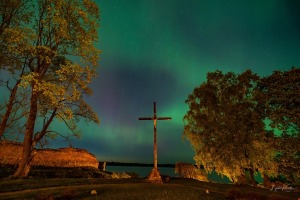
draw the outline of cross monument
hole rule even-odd
[[[157,148],[156,131],[157,130],[156,128],[157,120],[171,120],[171,117],[157,117],[156,114],[156,102],[154,102],[154,116],[152,117],[140,117],[139,120],[153,120],[154,126],[154,167],[148,176],[147,179],[149,182],[155,182],[162,183],[162,179],[159,172],[157,165]]]

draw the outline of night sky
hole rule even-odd
[[[139,121],[138,117],[151,117],[153,113],[153,102],[157,101],[157,115],[163,117],[173,117],[168,121],[158,121],[157,127],[158,145],[158,163],[193,162],[194,151],[188,141],[182,139],[183,127],[183,117],[189,108],[184,102],[193,89],[205,81],[207,73],[217,70],[239,73],[249,69],[262,76],[269,75],[275,70],[286,70],[294,66],[300,66],[300,1],[284,0],[167,0],[97,0],[101,13],[101,19],[99,33],[99,47],[102,51],[100,65],[98,71],[99,75],[92,84],[94,94],[87,100],[98,114],[101,121],[100,126],[81,122],[82,138],[73,141],[73,146],[87,149],[97,157],[99,161],[111,161],[149,163],[153,163],[153,121]]]
[[[182,140],[183,126],[183,118],[188,108],[185,101],[194,88],[204,82],[207,72],[218,70],[225,72],[231,71],[240,73],[250,68],[261,76],[269,75],[275,70],[289,69],[293,66],[299,66],[300,50],[300,1],[253,0],[249,1],[231,0],[191,0],[187,1],[177,0],[116,0],[112,1],[100,0],[98,4],[101,10],[101,26],[99,32],[99,47],[102,51],[98,78],[94,81],[92,87],[95,93],[88,100],[98,114],[101,120],[100,126],[92,125],[82,125],[82,138],[73,144],[78,147],[86,148],[96,155],[99,160],[112,161],[153,163],[153,121],[139,121],[138,117],[149,117],[153,115],[153,101],[157,101],[157,115],[163,117],[172,117],[172,121],[158,121],[157,127],[158,141],[158,163],[174,163],[178,161],[193,162],[194,151],[187,140]]]

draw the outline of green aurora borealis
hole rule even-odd
[[[192,0],[187,1],[177,0],[97,0],[101,13],[101,19],[99,33],[99,47],[102,51],[98,77],[92,84],[94,95],[87,100],[99,115],[101,122],[100,126],[84,123],[80,124],[82,135],[81,139],[72,141],[75,147],[84,148],[96,155],[99,161],[111,161],[149,163],[153,163],[153,123],[149,121],[139,121],[138,117],[149,117],[153,115],[153,101],[157,101],[157,116],[172,116],[172,121],[158,121],[157,127],[158,141],[158,163],[193,162],[194,152],[188,141],[182,141],[183,125],[183,118],[188,108],[185,101],[194,88],[205,81],[206,73],[218,70],[225,72],[232,71],[238,74],[250,68],[254,72],[262,76],[269,75],[275,70],[283,70],[300,65],[300,1],[294,0]],[[54,146],[63,146],[58,140]]]
[[[110,1],[100,0],[98,4],[101,11],[101,22],[99,36],[99,44],[102,51],[99,73],[99,77],[94,83],[94,96],[90,98],[90,102],[98,113],[102,122],[99,127],[89,125],[84,128],[82,140],[77,143],[87,148],[97,155],[99,160],[152,163],[153,157],[153,123],[149,121],[139,121],[137,117],[152,116],[153,112],[153,101],[157,102],[157,116],[171,116],[172,121],[158,121],[158,155],[159,163],[173,163],[179,161],[193,162],[194,153],[188,141],[182,141],[183,123],[183,117],[188,109],[184,102],[193,89],[204,81],[207,72],[216,70],[240,72],[250,68],[255,72],[262,76],[270,74],[277,69],[288,69],[292,66],[299,66],[300,40],[300,3],[296,1],[257,0],[251,1],[194,0],[188,1],[171,0],[120,0]]]

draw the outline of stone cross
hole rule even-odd
[[[147,178],[150,182],[162,182],[162,180],[158,170],[157,163],[157,146],[156,133],[157,129],[156,128],[157,120],[171,120],[171,117],[157,117],[156,114],[156,102],[154,102],[154,116],[152,117],[140,117],[139,120],[153,120],[154,126],[154,167]]]

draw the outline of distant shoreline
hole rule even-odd
[[[151,167],[154,165],[152,164],[136,163],[132,163],[116,162],[106,162],[106,166],[128,166],[143,167]],[[158,164],[158,167],[175,168],[175,164]]]

